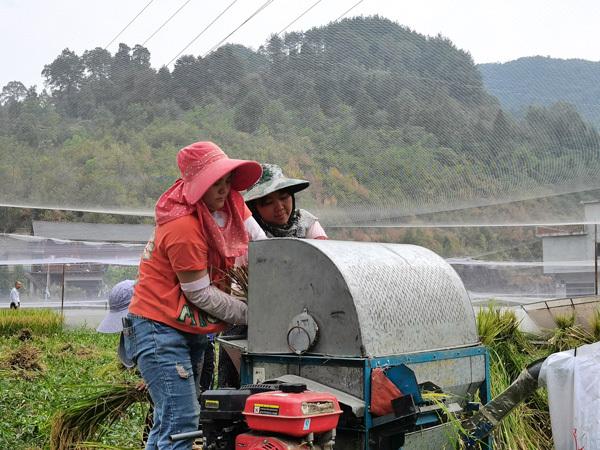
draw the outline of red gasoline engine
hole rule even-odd
[[[335,430],[338,424],[339,417],[342,412],[335,396],[328,393],[308,391],[304,384],[281,384],[274,387],[278,390],[269,390],[265,392],[252,393],[253,388],[236,390],[220,389],[203,393],[201,400],[203,408],[201,415],[201,424],[204,434],[204,449],[240,450],[298,450],[303,449],[332,450],[335,442]],[[239,394],[246,392],[246,396],[242,398]]]
[[[255,394],[247,398],[243,414],[251,431],[237,436],[235,449],[254,449],[285,450],[315,448],[333,448],[335,433],[341,411],[336,397],[331,394],[307,391],[305,385],[282,385],[278,391]]]

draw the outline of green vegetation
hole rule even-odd
[[[137,276],[138,266],[119,266],[109,265],[106,270],[104,277],[104,282],[106,286],[112,287],[117,283],[126,279],[136,280]]]
[[[527,335],[518,329],[519,323],[513,311],[492,307],[478,311],[477,318],[478,330],[482,343],[488,347],[490,354],[490,370],[492,393],[492,397],[496,397],[510,385],[527,365],[536,360],[552,353],[546,345],[533,345],[539,338]],[[494,444],[496,448],[516,450],[551,450],[553,446],[551,438],[550,420],[546,396],[538,390],[532,398],[518,405],[501,423],[494,433]]]
[[[232,155],[280,163],[289,174],[306,176],[314,182],[303,205],[354,207],[361,205],[396,207],[405,215],[482,199],[499,200],[516,186],[540,186],[564,178],[564,170],[581,179],[597,173],[600,141],[597,131],[586,123],[571,106],[534,107],[521,121],[502,111],[496,99],[487,93],[470,55],[442,37],[427,37],[378,16],[348,19],[306,31],[271,37],[257,52],[239,45],[225,45],[203,58],[187,55],[178,59],[173,70],[152,68],[147,48],[122,44],[114,55],[98,47],[79,55],[67,48],[42,71],[51,92],[41,92],[13,80],[2,89],[0,115],[0,196],[7,202],[124,208],[152,208],[159,195],[178,176],[174,155],[179,148],[200,138],[216,141]]]
[[[52,417],[56,412],[85,398],[96,395],[108,384],[136,383],[139,379],[133,372],[122,370],[116,356],[118,336],[97,333],[89,330],[57,331],[53,322],[45,328],[41,326],[29,333],[17,332],[0,332],[0,410],[4,412],[0,417],[0,448],[19,450],[36,448],[49,449]],[[123,448],[139,448],[146,407],[132,407],[111,427],[100,427],[103,434],[100,442]],[[30,316],[30,321],[26,322],[32,330],[30,323],[47,316],[45,312],[40,315],[32,311],[19,311]],[[0,316],[0,329],[9,330],[2,325],[7,316]]]
[[[63,323],[63,319],[60,315],[53,311],[40,309],[35,311],[20,309],[15,310],[11,309],[0,309],[0,336],[8,336],[20,333],[24,330],[28,330],[29,334],[42,335],[53,335],[62,331]]]
[[[303,207],[339,207],[352,212],[371,210],[404,216],[460,206],[458,202],[501,201],[514,189],[529,191],[532,186],[544,186],[573,177],[580,181],[599,172],[599,134],[569,105],[536,106],[519,120],[503,110],[484,86],[481,75],[469,54],[441,36],[427,37],[379,16],[347,19],[318,28],[272,37],[256,51],[239,45],[225,45],[203,58],[184,54],[172,68],[153,69],[147,48],[122,44],[114,55],[98,47],[79,54],[66,49],[42,69],[49,91],[44,91],[13,81],[3,87],[0,102],[0,197],[6,202],[123,209],[152,208],[160,194],[179,176],[174,157],[180,147],[199,139],[215,140],[231,155],[279,163],[289,175],[309,178],[313,183],[301,200]],[[445,256],[489,254],[489,258],[539,259],[542,245],[533,242],[534,229],[461,229],[340,229],[330,231],[335,238],[405,242],[425,246]],[[138,223],[139,217],[56,211],[0,208],[0,231],[9,232],[28,226],[28,219]],[[573,216],[583,195],[493,206],[499,220],[526,221],[541,212],[554,219]],[[486,222],[490,211],[476,208],[471,211],[473,223]],[[436,217],[456,221],[464,212],[449,211]],[[11,280],[0,278],[0,289],[9,289]]]
[[[584,327],[575,323],[575,314],[554,317],[556,326],[548,340],[548,345],[551,352],[558,352],[568,350],[584,344],[589,344],[597,341],[594,331],[595,325],[599,313],[597,310],[591,322],[592,332],[587,331]]]
[[[128,414],[128,410],[134,405],[140,403],[146,407],[149,403],[149,396],[146,390],[142,390],[133,385],[112,385],[98,387],[98,391],[87,397],[75,400],[72,404],[56,413],[52,420],[51,439],[50,447],[54,450],[68,450],[83,442],[88,442],[96,440],[107,434],[109,430],[117,426],[120,419]]]
[[[0,405],[0,409],[11,412],[0,417],[0,448],[22,449],[41,448],[65,448],[66,443],[80,441],[100,441],[99,448],[137,448],[140,442],[147,408],[145,393],[134,388],[139,379],[134,372],[121,369],[116,357],[117,336],[102,334],[83,329],[64,332],[57,331],[51,323],[32,332],[14,331],[0,333]],[[482,342],[490,349],[492,395],[496,396],[510,385],[526,365],[564,347],[557,348],[556,336],[568,336],[568,346],[575,347],[592,341],[589,334],[581,335],[578,327],[570,320],[560,321],[562,325],[545,338],[527,335],[518,329],[518,322],[513,312],[492,307],[479,311],[477,317],[478,329]],[[493,434],[497,448],[516,450],[552,449],[550,423],[546,394],[539,390],[532,398],[518,406]],[[46,312],[27,311],[31,321],[47,316]],[[59,441],[63,447],[50,447],[51,434],[57,446]],[[0,324],[6,319],[1,315]]]
[[[470,56],[443,37],[426,37],[381,17],[347,19],[301,33],[273,36],[257,52],[239,45],[225,45],[204,58],[186,55],[178,59],[173,70],[152,68],[147,48],[122,44],[114,55],[98,47],[79,55],[67,48],[43,69],[49,93],[14,80],[3,87],[0,97],[0,198],[7,203],[115,208],[152,208],[160,194],[179,176],[174,157],[180,147],[199,139],[214,140],[234,157],[248,157],[280,164],[292,176],[309,178],[313,184],[302,206],[398,208],[404,215],[428,212],[432,206],[457,206],[443,201],[456,192],[459,201],[501,199],[508,186],[541,186],[574,174],[579,181],[599,172],[600,135],[568,104],[531,107],[518,119],[501,109],[497,100],[487,91]],[[57,318],[0,311],[0,409],[11,413],[0,416],[0,448],[48,448],[51,416],[64,406],[98,394],[98,386],[136,380],[135,374],[121,371],[115,356],[116,337],[83,330],[63,332]],[[425,246],[445,256],[482,255],[495,259],[540,257],[541,247],[532,229],[480,229],[341,230],[330,233],[337,238],[405,242]],[[559,327],[548,345],[534,346],[531,339],[518,331],[515,317],[492,310],[478,317],[482,340],[491,348],[494,394],[500,393],[528,362],[555,349],[565,348],[587,340],[568,321]],[[497,434],[497,442],[509,448],[548,448],[549,422],[541,393],[514,412]],[[54,220],[94,220],[135,223],[142,219],[82,213],[0,208],[0,231],[16,232],[31,218]],[[144,411],[130,407],[128,415],[105,431],[102,442],[129,447],[140,441]],[[581,195],[561,199],[501,206],[495,209],[510,219],[525,211],[530,217],[536,209],[560,212],[574,208]],[[132,278],[129,269],[114,269],[106,275],[110,279]],[[0,289],[8,290],[19,273],[0,276]],[[472,217],[486,218],[485,209],[475,210]],[[444,217],[451,219],[460,213],[448,212]],[[596,318],[595,339],[600,327]]]
[[[491,94],[495,95],[506,109],[517,114],[523,114],[530,105],[538,105],[548,106],[555,102],[566,101],[576,106],[578,111],[588,120],[597,126],[600,124],[600,110],[597,103],[598,89],[598,79],[600,75],[600,63],[596,61],[589,61],[578,59],[559,59],[539,56],[522,58],[505,63],[479,64],[478,68],[482,74],[484,83]]]

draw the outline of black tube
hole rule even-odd
[[[522,371],[514,382],[504,391],[481,408],[479,412],[474,415],[463,422],[463,426],[467,433],[463,438],[468,448],[475,448],[477,444],[489,435],[505,416],[509,414],[517,405],[531,396],[537,390],[539,373],[545,358],[542,358],[530,364]]]
[[[172,443],[173,442],[192,439],[199,438],[203,436],[203,434],[201,430],[197,431],[180,433],[171,435],[170,434],[169,439]]]
[[[541,358],[529,364],[526,368],[526,369],[529,373],[536,381],[538,380],[540,371],[543,364],[546,359],[547,358]]]

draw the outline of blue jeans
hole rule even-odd
[[[178,433],[198,431],[200,408],[198,400],[197,380],[199,380],[199,369],[208,340],[205,335],[186,333],[158,322],[128,314],[129,324],[124,329],[126,354],[136,363],[147,386],[154,405],[154,421],[146,446],[146,450],[181,449],[190,450],[194,440],[170,442],[169,436]]]

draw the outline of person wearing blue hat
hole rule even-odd
[[[117,352],[120,362],[125,368],[130,369],[135,366],[134,362],[126,356],[124,344],[123,326],[122,319],[128,314],[128,307],[133,296],[134,291],[135,281],[127,279],[120,282],[113,286],[108,297],[109,311],[102,321],[96,329],[100,333],[120,333],[119,343]],[[148,437],[152,424],[153,407],[152,402],[146,415],[143,433],[143,443],[147,442]],[[145,383],[141,382],[138,386],[138,390],[146,389]]]
[[[123,330],[122,320],[127,314],[129,304],[133,295],[135,282],[134,280],[125,280],[114,285],[109,294],[108,301],[109,311],[97,328],[97,332],[108,333],[117,333]]]
[[[123,328],[122,319],[128,314],[128,307],[133,296],[135,280],[123,280],[115,285],[111,290],[108,297],[108,302],[109,310],[107,314],[99,325],[96,330],[102,333],[121,333]],[[124,336],[121,334],[118,349],[118,355],[121,362],[126,368],[131,368],[135,365],[126,355],[124,344]]]

